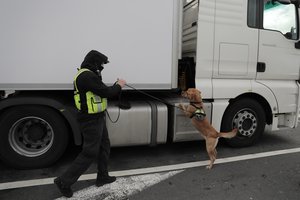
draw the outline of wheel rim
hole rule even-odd
[[[33,116],[25,117],[21,119],[14,123],[10,129],[9,134],[9,138],[8,136],[10,146],[14,149],[14,151],[21,155],[28,157],[36,157],[41,155],[48,151],[52,147],[54,138],[54,134],[53,130],[51,126],[48,122],[41,118]]]
[[[247,137],[251,137],[255,132],[257,128],[257,119],[254,111],[250,109],[243,109],[236,113],[236,114],[233,119],[233,121],[232,123],[233,127],[237,128],[240,135],[240,136]]]

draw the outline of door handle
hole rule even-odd
[[[266,68],[266,64],[263,62],[258,62],[257,65],[257,72],[265,72]]]

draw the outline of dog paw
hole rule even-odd
[[[178,104],[180,105],[178,106],[181,110],[185,112],[186,110],[186,106],[182,104]]]
[[[209,165],[205,167],[207,168],[205,169],[211,170],[213,168],[211,167],[213,166]]]

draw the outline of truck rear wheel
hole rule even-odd
[[[221,130],[225,132],[225,131],[229,131],[234,128],[238,128],[238,132],[237,136],[231,139],[226,139],[226,141],[230,146],[237,147],[244,147],[249,146],[255,143],[261,136],[264,131],[266,120],[265,113],[263,107],[256,101],[252,99],[246,98],[248,99],[242,99],[233,103],[233,104],[229,106],[225,113],[223,117]]]
[[[18,106],[7,110],[0,118],[0,156],[3,161],[12,167],[24,169],[29,168],[36,168],[48,166],[58,160],[65,151],[68,141],[68,134],[66,126],[61,116],[52,109],[47,107],[39,106]]]

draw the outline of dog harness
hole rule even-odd
[[[190,105],[191,105],[196,108],[195,112],[191,114],[193,115],[190,116],[190,118],[196,117],[194,118],[198,121],[200,121],[204,120],[204,119],[206,116],[204,109],[197,106],[191,103]]]

